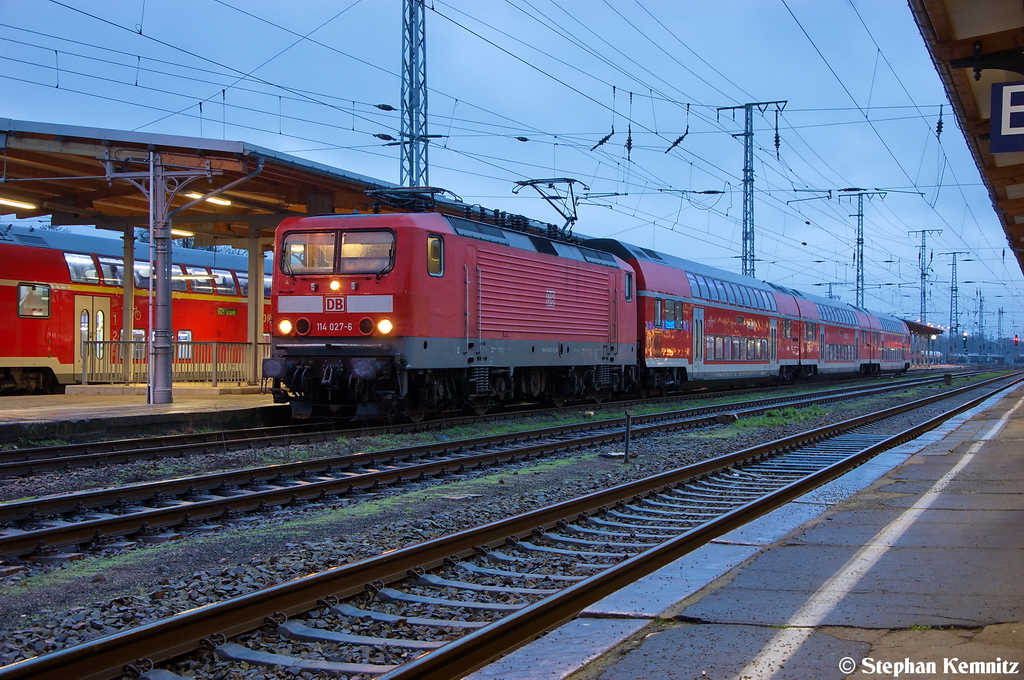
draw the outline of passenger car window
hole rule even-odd
[[[244,297],[248,295],[248,272],[244,271],[236,271],[235,274],[238,282],[239,290],[238,294]]]
[[[135,287],[139,289],[149,289],[151,281],[150,278],[150,267],[148,261],[134,261],[134,271]],[[171,275],[171,291],[187,291],[187,286],[181,266],[173,263],[170,267]],[[154,289],[156,284],[153,281]]]
[[[19,283],[18,288],[18,316],[24,318],[50,318],[50,286],[39,284],[33,284]]]
[[[92,257],[89,255],[73,253],[65,253],[64,257],[69,270],[71,281],[77,283],[99,283],[99,279],[97,267]]]
[[[123,275],[124,267],[122,258],[118,258],[99,256],[99,262],[104,284],[110,286],[123,286]]]
[[[188,266],[186,268],[188,280],[190,281],[192,293],[213,293],[212,277],[206,267],[196,267]]]
[[[231,271],[222,269],[210,269],[213,276],[213,281],[216,287],[217,293],[223,295],[238,295],[238,291],[233,277]]]

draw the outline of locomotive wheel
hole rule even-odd
[[[588,400],[596,404],[599,404],[603,402],[605,398],[605,395],[599,392],[595,391],[591,391],[586,394]]]
[[[472,404],[472,408],[477,415],[482,416],[486,414],[490,407],[489,399],[485,397],[478,397],[473,399]]]
[[[411,406],[407,408],[406,415],[410,422],[417,423],[422,422],[426,416],[426,408],[421,405],[419,406]]]

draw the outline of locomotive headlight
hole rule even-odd
[[[341,282],[338,280],[331,280],[329,286],[331,291],[336,291],[340,290],[341,286]]]
[[[393,331],[394,327],[393,323],[387,318],[383,318],[378,321],[377,325],[377,329],[380,333],[385,335],[389,334]]]
[[[278,324],[278,329],[282,335],[287,335],[291,333],[293,329],[293,325],[290,320],[286,319],[281,319]]]

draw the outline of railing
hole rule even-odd
[[[269,357],[270,343],[257,343],[255,353],[252,343],[226,342],[172,342],[172,382],[208,382],[217,387],[219,381],[255,384],[259,382],[261,359]],[[81,384],[98,383],[144,383],[148,381],[149,357],[146,341],[83,341],[82,346]]]

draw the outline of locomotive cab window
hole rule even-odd
[[[291,232],[284,235],[282,243],[281,268],[282,272],[289,275],[306,274],[329,274],[334,272],[336,241],[336,233],[326,232]]]
[[[50,286],[38,284],[28,284],[22,283],[17,285],[18,297],[18,316],[22,318],[50,318]]]
[[[382,274],[392,268],[395,249],[395,234],[390,231],[381,230],[379,231],[351,232],[342,232],[341,241],[340,274]]]
[[[438,277],[443,275],[444,271],[443,248],[443,241],[442,237],[435,235],[429,235],[427,238],[427,269],[430,276]]]
[[[629,272],[625,272],[625,298],[626,302],[631,302],[633,298],[633,274]]]

